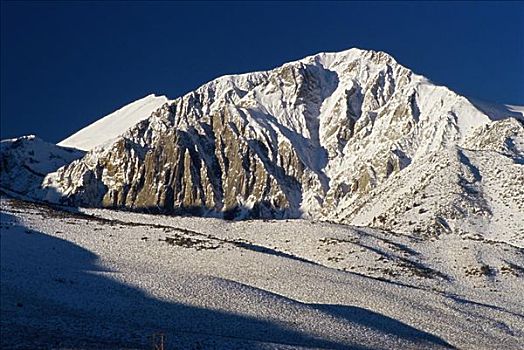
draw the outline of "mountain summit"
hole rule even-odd
[[[414,73],[383,52],[350,49],[339,53],[319,53],[268,71],[220,77],[177,99],[147,97],[146,108],[137,108],[132,118],[118,111],[65,140],[60,144],[89,150],[86,155],[47,175],[38,194],[39,198],[77,206],[105,207],[242,218],[311,218],[431,236],[447,232],[466,234],[473,232],[487,236],[502,231],[503,238],[511,241],[524,238],[524,138],[523,113],[516,107],[494,106],[473,101]],[[91,142],[92,133],[101,122],[108,135]]]
[[[110,143],[128,129],[149,116],[155,110],[156,110],[169,100],[164,96],[157,96],[152,94],[133,102],[110,114],[100,119],[58,143],[58,146],[70,147],[86,151]]]

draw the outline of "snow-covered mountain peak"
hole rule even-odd
[[[474,222],[482,224],[524,210],[522,193],[515,189],[508,210],[499,210],[502,204],[482,192],[497,193],[497,176],[491,171],[497,167],[506,174],[509,187],[519,183],[524,149],[522,115],[518,107],[495,106],[476,102],[409,70],[385,52],[352,49],[337,53],[321,53],[288,63],[268,71],[222,76],[170,102],[164,97],[149,96],[120,109],[60,143],[91,150],[86,156],[47,176],[43,184],[54,196],[59,193],[62,201],[75,205],[98,206],[237,217],[310,217],[395,230],[435,234],[448,230],[469,230],[463,223],[476,215],[483,216]],[[421,205],[425,215],[414,215],[406,209]]]
[[[166,96],[158,96],[152,94],[135,101],[100,119],[58,143],[58,146],[71,147],[87,151],[110,143],[117,137],[124,133],[125,131],[139,122],[149,117],[151,113],[169,101]]]

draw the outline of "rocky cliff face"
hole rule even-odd
[[[251,217],[309,217],[431,235],[456,230],[467,230],[471,222],[492,222],[495,217],[518,213],[524,200],[518,188],[523,172],[522,160],[524,156],[522,114],[515,112],[487,113],[469,100],[410,71],[385,53],[353,49],[338,53],[323,53],[284,65],[271,71],[221,77],[180,98],[168,102],[105,147],[92,150],[84,157],[47,176],[42,186],[51,192],[60,194],[60,201],[76,205],[215,215],[240,218]],[[495,163],[507,177],[513,192],[509,212],[493,208],[500,206],[485,191],[498,191],[496,176],[489,175]]]

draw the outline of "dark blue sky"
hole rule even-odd
[[[270,69],[283,63],[322,51],[338,51],[353,47],[386,51],[391,54],[402,64],[438,83],[443,84],[460,93],[490,101],[524,105],[524,2],[372,3],[351,2],[347,3],[224,3],[56,2],[1,2],[1,138],[12,137],[33,133],[48,141],[57,142],[84,126],[128,103],[150,93],[165,94],[172,99],[220,75]]]

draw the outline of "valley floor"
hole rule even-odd
[[[420,349],[443,348],[478,349],[518,349],[524,342],[524,248],[486,239],[481,236],[459,237],[451,234],[424,240],[411,236],[363,228],[300,220],[230,222],[217,219],[157,216],[104,210],[59,211],[49,207],[2,197],[1,202],[1,348],[152,349],[152,336],[160,332],[165,335],[165,349]]]

